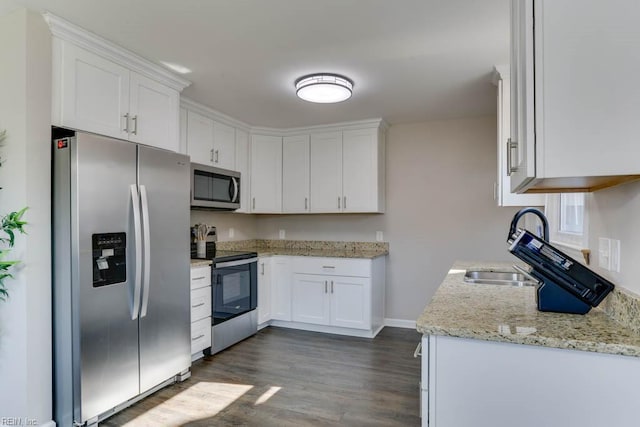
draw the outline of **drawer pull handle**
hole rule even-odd
[[[206,276],[199,276],[201,277],[196,277],[191,280],[202,280],[206,278]]]
[[[414,352],[413,357],[416,358],[422,356],[422,351],[421,344],[423,343],[419,342]]]
[[[192,338],[192,341],[196,341],[204,337],[205,336],[204,334],[200,334],[200,335],[194,338]]]
[[[324,266],[323,264],[322,268],[327,269],[335,269],[335,266]]]
[[[195,308],[205,305],[205,302],[200,303],[195,305],[192,305],[192,308]]]
[[[333,295],[334,291],[334,283],[332,279],[331,284],[331,292]]]

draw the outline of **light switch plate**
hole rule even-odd
[[[599,242],[598,257],[599,267],[607,270],[611,270],[611,243],[610,239],[606,238],[599,238]]]
[[[614,239],[610,239],[610,270],[613,272],[620,272],[620,240]]]
[[[283,229],[280,229],[279,232],[279,239],[285,239],[286,233],[287,232]]]
[[[376,241],[379,242],[383,242],[383,232],[381,231],[376,231]]]
[[[234,228],[229,228],[229,230],[228,234],[229,238],[234,238],[235,232]]]

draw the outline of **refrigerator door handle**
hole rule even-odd
[[[150,280],[150,238],[149,215],[148,200],[146,188],[144,185],[140,185],[140,192],[142,208],[142,216],[144,247],[144,258],[143,267],[144,271],[143,278],[143,286],[142,303],[140,313],[140,319],[146,316],[149,298]]]
[[[140,305],[140,298],[142,278],[142,244],[141,229],[140,206],[140,200],[137,185],[133,184],[130,187],[131,198],[133,210],[134,233],[135,241],[135,274],[133,295],[133,299],[131,309],[131,319],[134,320],[138,318],[138,316]]]

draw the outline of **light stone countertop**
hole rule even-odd
[[[341,258],[357,258],[372,259],[380,256],[384,256],[388,254],[388,250],[355,250],[333,249],[309,249],[299,248],[295,249],[289,248],[274,248],[250,247],[245,250],[258,252],[258,256],[274,256],[278,255],[283,256],[303,256],[318,257]]]
[[[212,262],[211,260],[199,259],[191,259],[191,263],[190,265],[191,267],[195,267],[208,266],[212,264]]]
[[[431,300],[417,321],[417,330],[424,334],[429,334],[552,347],[640,357],[640,335],[610,318],[600,308],[595,308],[585,315],[539,312],[536,307],[535,286],[518,287],[502,285],[468,284],[462,280],[467,269],[488,270],[512,270],[512,263],[482,262],[460,262],[455,263]]]

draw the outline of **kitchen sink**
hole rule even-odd
[[[471,284],[486,284],[499,285],[522,286],[533,286],[537,283],[527,278],[524,274],[512,271],[494,271],[468,270],[464,277],[464,282]]]

